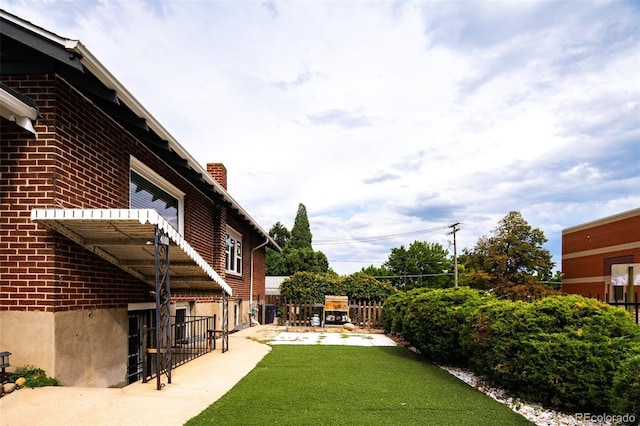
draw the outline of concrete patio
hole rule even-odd
[[[229,336],[229,350],[223,354],[219,349],[178,367],[172,371],[172,384],[166,384],[160,392],[156,388],[156,380],[146,383],[138,382],[123,388],[85,388],[61,386],[19,390],[0,398],[0,424],[33,426],[42,425],[139,425],[156,424],[181,425],[201,412],[231,389],[237,382],[254,368],[271,349],[270,345],[262,343],[267,341],[271,344],[318,344],[372,346],[394,346],[394,342],[383,334],[361,332],[341,333],[341,329],[311,328],[305,329],[280,327],[273,325],[262,325],[244,329]]]

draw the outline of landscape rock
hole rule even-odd
[[[351,331],[355,330],[356,326],[354,324],[350,323],[347,323],[343,324],[343,329],[348,330],[346,331]]]
[[[7,383],[3,385],[3,392],[6,394],[13,392],[17,387],[18,386],[14,383]]]

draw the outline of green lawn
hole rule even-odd
[[[526,419],[442,370],[419,358],[405,348],[397,347],[378,347],[274,345],[272,350],[254,369],[223,397],[186,424],[193,425],[229,424],[234,425],[344,425],[360,424],[401,425],[484,425],[497,426],[532,425]]]

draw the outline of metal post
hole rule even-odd
[[[222,353],[226,352],[229,348],[228,333],[228,325],[229,317],[228,300],[229,298],[227,293],[223,289],[223,295],[222,318]]]
[[[457,251],[456,232],[460,230],[460,226],[459,228],[460,223],[456,222],[448,226],[453,230],[448,234],[453,234],[454,250],[454,286],[458,288],[458,278],[457,255]]]
[[[169,238],[160,228],[156,226],[154,242],[155,250],[156,320],[156,367],[157,387],[158,391],[162,388],[161,377],[162,370],[166,372],[168,383],[171,383],[171,348],[170,305],[170,287],[169,270],[170,266],[169,251]]]

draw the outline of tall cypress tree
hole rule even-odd
[[[312,248],[312,236],[306,209],[305,205],[300,202],[297,212],[293,227],[291,233],[291,239],[289,240],[288,247],[292,249],[307,248]]]

